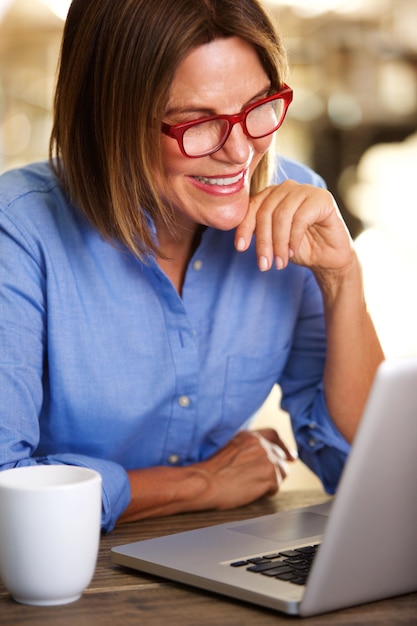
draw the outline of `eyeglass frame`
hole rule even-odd
[[[243,109],[240,113],[230,115],[226,114],[209,116],[186,122],[171,125],[161,121],[161,132],[170,137],[176,139],[181,152],[186,158],[200,158],[213,154],[222,148],[228,139],[234,126],[239,122],[246,136],[252,139],[261,139],[274,133],[280,128],[286,116],[289,106],[293,99],[293,89],[284,83],[282,87],[278,92],[257,101]],[[225,120],[228,124],[228,129],[221,143],[213,149],[198,155],[188,155],[184,148],[183,141],[184,133],[191,128],[203,123],[218,120]],[[252,136],[248,131],[246,125],[246,119],[248,114],[256,108],[276,99],[282,99],[284,102],[284,109],[278,126],[271,131],[260,136]]]

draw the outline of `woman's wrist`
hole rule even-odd
[[[351,297],[355,294],[360,302],[364,302],[364,290],[362,269],[355,250],[353,249],[350,261],[341,268],[333,269],[324,269],[322,268],[314,270],[315,276],[321,290],[323,297],[325,306],[333,303],[342,295],[346,293]]]

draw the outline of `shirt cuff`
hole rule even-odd
[[[71,465],[89,468],[97,471],[102,476],[102,512],[101,527],[103,531],[108,532],[113,529],[119,516],[121,515],[128,505],[131,497],[129,480],[126,472],[123,467],[118,464],[113,462],[86,456],[66,453],[34,460],[38,463],[47,464],[60,464]]]
[[[320,479],[326,492],[331,494],[335,493],[338,484],[351,447],[335,426],[328,412],[322,389],[317,396],[313,410],[309,415],[309,419],[298,424],[294,434],[298,448],[299,457]]]

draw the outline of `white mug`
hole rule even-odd
[[[32,605],[52,605],[65,604],[77,600],[90,582],[94,573],[99,546],[101,518],[101,475],[92,469],[66,465],[35,465],[0,471],[0,576],[7,590],[17,602]]]

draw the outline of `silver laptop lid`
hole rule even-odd
[[[326,528],[324,539],[313,567],[302,603],[301,614],[306,615],[411,592],[417,590],[417,358],[386,360],[379,368],[353,448],[344,471]]]

